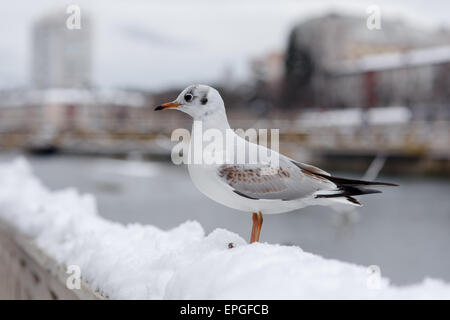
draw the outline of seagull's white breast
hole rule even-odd
[[[234,209],[250,213],[260,211],[265,214],[281,213],[301,208],[310,205],[309,199],[302,199],[286,201],[275,199],[271,200],[263,199],[251,199],[235,193],[231,187],[220,179],[218,175],[218,170],[221,164],[208,164],[202,163],[198,164],[192,163],[193,153],[200,151],[194,149],[194,142],[197,137],[192,136],[190,142],[188,159],[192,159],[188,164],[188,170],[192,181],[199,190],[201,192],[211,199],[221,204]],[[208,158],[208,152],[213,149],[202,149],[204,158]],[[217,148],[224,147],[223,152],[228,153],[224,144],[218,144]],[[228,148],[234,148],[234,145],[227,144]]]

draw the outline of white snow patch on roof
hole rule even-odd
[[[387,279],[382,279],[380,289],[374,290],[367,285],[368,279],[367,267],[326,259],[319,256],[304,252],[300,248],[258,243],[249,245],[236,234],[219,228],[207,236],[198,222],[187,222],[167,232],[151,225],[132,224],[124,225],[106,220],[98,215],[95,199],[90,195],[82,195],[73,189],[51,192],[34,177],[28,164],[23,158],[12,163],[0,165],[0,217],[34,240],[39,247],[58,261],[67,265],[75,264],[80,266],[83,277],[89,284],[111,298],[136,299],[226,299],[231,298],[260,299],[314,299],[318,298],[333,299],[337,298],[384,299],[450,298],[450,285],[440,280],[427,279],[420,284],[404,287],[390,286]],[[229,242],[234,242],[235,248],[228,249]]]
[[[426,48],[416,49],[403,52],[389,53],[370,55],[357,59],[342,62],[335,70],[337,73],[346,74],[374,71],[380,71],[384,70],[409,67],[413,67],[446,63],[450,63],[450,45]]]
[[[396,124],[408,123],[412,119],[412,114],[409,108],[402,106],[391,106],[387,107],[379,107],[367,109],[357,108],[340,109],[323,111],[309,111],[302,113],[298,121],[298,126],[302,128],[319,127],[344,126],[360,126],[366,123],[371,125]]]
[[[146,99],[144,95],[138,92],[115,89],[86,89],[64,88],[52,88],[39,90],[35,89],[31,90],[17,90],[5,91],[0,94],[0,106],[24,106],[46,104],[62,104],[85,105],[97,104],[114,105],[134,107],[144,107],[146,103]]]

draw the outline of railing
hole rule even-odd
[[[232,128],[279,129],[280,138],[281,142],[294,142],[299,146],[313,150],[362,151],[393,152],[401,154],[437,154],[441,157],[450,157],[450,121],[417,121],[399,124],[390,124],[363,126],[322,126],[306,125],[295,120],[268,120],[230,119]],[[57,130],[38,130],[0,131],[0,147],[5,148],[50,145],[63,149],[76,150],[80,148],[81,153],[84,149],[125,151],[130,150],[153,153],[168,152],[173,144],[169,141],[171,132],[175,129],[181,127],[190,129],[190,122],[178,119],[168,123],[163,122],[148,124],[145,130],[139,130],[141,122],[129,122],[125,127],[110,126],[87,129],[75,123],[73,129]]]

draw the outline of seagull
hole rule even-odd
[[[354,196],[366,194],[381,193],[370,186],[398,186],[392,183],[357,180],[333,176],[321,169],[292,159],[264,146],[252,143],[236,134],[230,127],[227,117],[224,102],[218,91],[208,85],[191,85],[182,91],[175,100],[156,107],[154,111],[174,109],[187,113],[194,119],[190,138],[187,161],[189,174],[193,183],[204,195],[225,206],[252,214],[252,227],[250,243],[259,241],[263,220],[263,214],[278,214],[314,205],[331,206],[337,202],[352,206],[362,206]],[[226,137],[226,141],[216,138],[219,136]],[[211,142],[205,144],[207,134]]]

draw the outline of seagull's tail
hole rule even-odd
[[[381,193],[381,191],[375,189],[367,188],[370,186],[398,186],[397,184],[382,182],[369,181],[350,179],[324,175],[321,175],[322,177],[327,179],[334,183],[337,187],[337,189],[324,192],[317,193],[314,198],[324,198],[357,206],[361,206],[361,203],[356,199],[352,197],[366,194]]]

